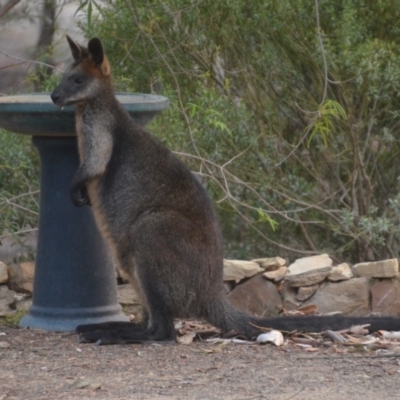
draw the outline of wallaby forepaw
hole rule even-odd
[[[79,186],[75,187],[72,187],[70,191],[70,195],[72,203],[77,207],[81,207],[85,205],[91,205],[89,197],[87,191],[86,186]]]

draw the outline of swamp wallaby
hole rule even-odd
[[[91,205],[99,228],[120,267],[129,275],[132,283],[142,302],[143,318],[141,323],[109,323],[79,326],[77,330],[83,341],[104,344],[171,340],[175,339],[174,318],[200,317],[226,332],[233,330],[250,339],[260,332],[259,326],[286,330],[319,331],[327,329],[341,329],[356,324],[370,323],[372,329],[400,330],[400,319],[388,317],[379,318],[325,317],[279,317],[268,319],[255,317],[234,308],[225,297],[222,290],[223,274],[223,244],[219,224],[211,200],[203,187],[186,166],[171,153],[161,142],[135,123],[115,98],[109,66],[101,41],[96,38],[90,40],[86,49],[67,37],[74,61],[64,74],[62,81],[50,96],[57,106],[75,105],[80,165],[72,181],[70,191],[72,201],[76,206]]]

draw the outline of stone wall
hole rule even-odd
[[[258,315],[271,316],[276,315],[281,312],[302,313],[317,313],[324,314],[341,313],[347,315],[362,316],[374,313],[382,315],[400,316],[400,278],[397,259],[384,260],[376,262],[361,263],[352,266],[347,263],[333,265],[333,260],[326,254],[302,258],[287,266],[285,260],[280,257],[251,260],[253,261],[226,260],[224,278],[229,299],[237,307],[251,312]]]
[[[332,259],[326,254],[302,258],[288,265],[285,260],[279,257],[258,259],[250,261],[236,260],[224,260],[224,285],[228,298],[236,307],[261,316],[275,316],[282,312],[307,314],[312,313],[328,314],[339,313],[347,315],[362,316],[372,314],[400,316],[400,278],[397,259],[351,265],[345,263],[334,265]],[[33,288],[34,262],[4,264],[0,261],[0,315],[13,314],[19,301],[31,295]],[[123,304],[137,303],[137,297],[130,285],[119,285],[119,301]],[[118,276],[118,282],[122,283],[127,281],[126,277]]]

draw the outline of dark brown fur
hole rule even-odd
[[[76,105],[76,124],[81,164],[71,184],[71,199],[76,206],[91,204],[101,233],[107,241],[120,267],[128,273],[134,287],[141,297],[143,306],[143,320],[142,324],[126,323],[110,323],[77,327],[84,341],[94,341],[100,343],[129,343],[150,340],[171,340],[175,339],[174,318],[202,317],[224,331],[233,330],[251,339],[260,331],[254,325],[285,330],[317,331],[344,328],[356,323],[372,323],[372,329],[400,329],[399,319],[393,318],[288,317],[265,319],[253,317],[232,307],[222,293],[223,263],[223,244],[217,217],[208,194],[186,166],[181,162],[158,140],[135,123],[115,98],[110,73],[110,68],[99,39],[90,39],[87,50],[67,38],[75,61],[64,75],[63,80],[52,94],[53,101],[60,106],[72,104]]]

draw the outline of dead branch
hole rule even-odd
[[[12,8],[20,2],[20,0],[9,0],[0,10],[0,19],[6,15]]]

